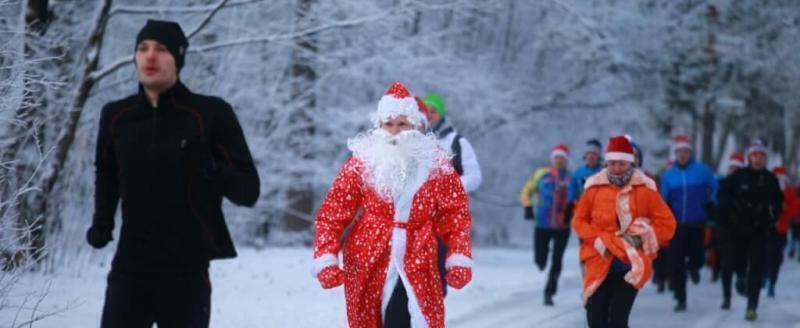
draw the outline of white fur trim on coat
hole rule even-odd
[[[429,325],[420,307],[420,303],[405,271],[404,264],[407,246],[407,229],[393,228],[390,255],[390,261],[381,297],[381,317],[385,320],[385,312],[395,287],[398,281],[404,285],[409,300],[408,305],[412,328],[427,328]],[[403,223],[409,221],[414,196],[429,178],[434,163],[420,163],[415,176],[410,177],[400,194],[394,195],[393,200],[395,206],[394,221]]]
[[[445,269],[449,269],[452,267],[459,267],[472,268],[474,263],[472,259],[462,254],[453,254],[448,256],[445,263]]]
[[[605,253],[607,248],[600,237],[596,237],[594,241],[594,247],[598,252],[602,257]]]
[[[313,259],[312,264],[312,270],[311,272],[313,277],[316,278],[321,271],[329,266],[338,265],[339,261],[337,256],[331,253],[327,253]]]

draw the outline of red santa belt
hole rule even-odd
[[[410,230],[416,230],[422,227],[422,225],[420,224],[410,224],[407,222],[394,222],[394,227],[396,228]]]

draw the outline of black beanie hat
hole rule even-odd
[[[586,142],[586,146],[585,153],[588,152],[594,152],[598,154],[598,155],[602,155],[603,151],[602,150],[602,144],[596,139],[591,139]]]
[[[137,35],[136,44],[137,47],[143,40],[154,40],[159,42],[166,46],[169,51],[174,57],[178,72],[183,67],[186,50],[188,46],[188,41],[179,24],[171,21],[149,20]]]
[[[639,161],[639,163],[640,167],[644,165],[643,160],[643,154],[641,149],[638,145],[638,144],[632,142],[631,144],[634,149],[635,156]]]

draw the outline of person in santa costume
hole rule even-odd
[[[629,140],[623,136],[610,138],[605,155],[606,168],[588,179],[584,187],[584,193],[578,203],[571,225],[582,241],[578,256],[585,267],[583,297],[589,327],[628,327],[628,319],[638,291],[648,280],[652,274],[652,263],[660,247],[667,244],[675,232],[676,222],[670,209],[658,193],[655,182],[634,166],[634,151]]]
[[[380,100],[373,118],[374,129],[348,140],[348,147],[353,155],[345,162],[320,208],[315,221],[316,230],[313,257],[313,274],[326,290],[344,284],[349,328],[412,327],[444,327],[444,304],[437,262],[437,236],[448,246],[446,282],[458,290],[470,282],[473,267],[470,233],[471,220],[466,193],[446,151],[440,147],[434,135],[421,133],[418,129],[425,119],[414,98],[401,83],[395,82]],[[354,222],[345,241],[341,244],[343,230]],[[339,251],[343,249],[343,266],[339,262]]]

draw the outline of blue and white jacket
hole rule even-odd
[[[692,159],[685,167],[676,163],[664,172],[660,180],[660,193],[671,209],[676,219],[679,224],[704,224],[709,217],[709,213],[706,213],[706,203],[716,204],[717,200],[718,182],[709,166],[696,162]]]

